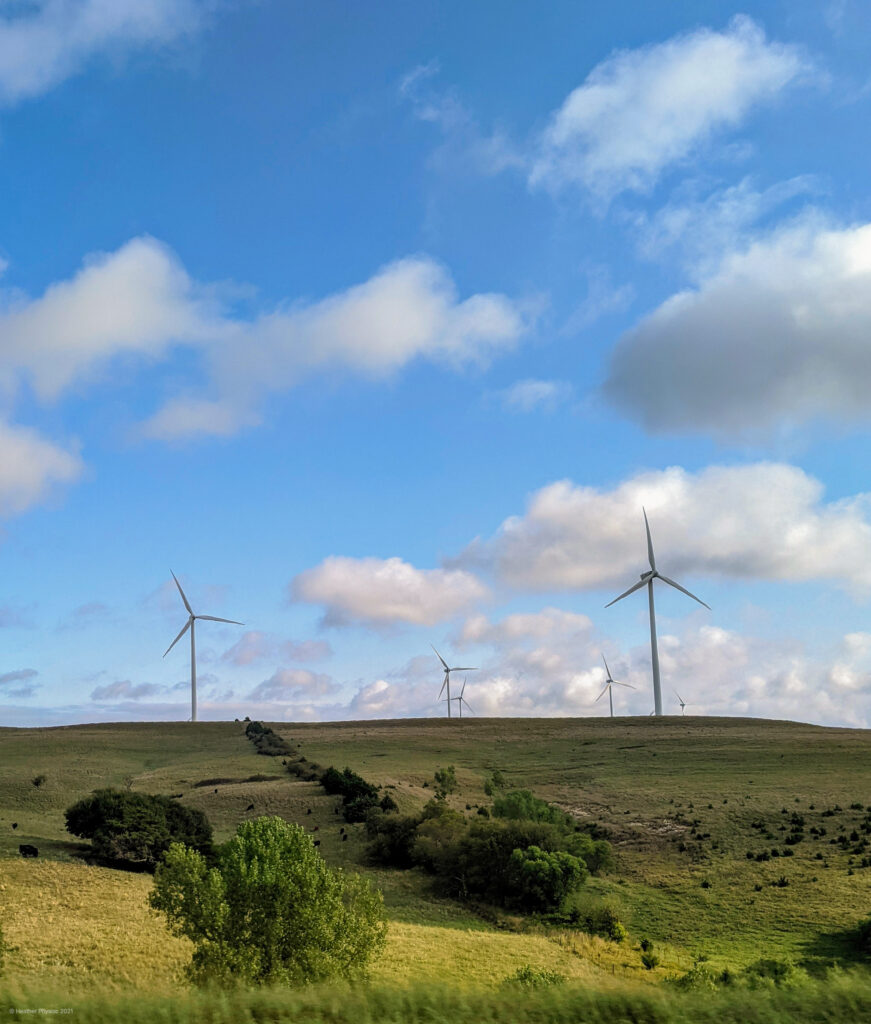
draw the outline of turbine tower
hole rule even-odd
[[[451,717],[450,675],[452,671],[473,671],[478,669],[471,667],[449,667],[437,650],[431,645],[432,648],[439,659],[444,669],[444,680],[439,695],[439,700],[447,687],[447,700],[448,718]]]
[[[172,575],[189,616],[185,625],[164,654],[164,658],[190,628],[191,643],[191,722],[197,722],[196,671],[195,624],[197,619],[242,625],[243,623],[232,620],[206,615],[195,615],[178,580],[171,570]]]
[[[611,676],[610,671],[605,658],[603,654],[603,661],[605,665],[607,681],[605,687],[596,699],[595,703],[602,698],[607,690],[609,695],[610,713],[610,717],[614,718],[613,703],[612,688],[614,684],[621,685],[631,688],[635,688],[632,684],[628,684],[615,680]]]
[[[643,510],[646,532],[650,570],[641,574],[640,581],[605,606],[609,607],[646,585],[648,589],[652,665],[655,703],[654,712],[657,717],[662,715],[659,660],[655,621],[654,592],[653,586],[654,580],[659,579],[690,597],[710,610],[710,606],[673,580],[660,573],[656,567],[651,535],[645,509]]]
[[[457,697],[451,698],[449,699],[458,702],[458,714],[459,718],[462,718],[462,708],[464,704],[469,712],[474,713],[473,710],[463,696],[467,679],[464,676],[463,684],[460,693]]]

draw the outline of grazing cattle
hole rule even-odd
[[[340,834],[344,834],[345,832],[345,828],[343,827],[341,828],[340,829]]]
[[[317,832],[319,830],[319,826],[315,825],[312,829],[313,832]]]
[[[314,840],[314,845],[315,847],[319,847],[321,845],[321,841],[319,840]]]
[[[218,794],[218,788],[215,788],[214,791],[215,794]]]
[[[342,837],[342,842],[347,841],[348,837],[348,835],[347,834],[343,834]]]
[[[249,811],[254,810],[254,804],[252,803],[247,806],[246,811]]]
[[[17,829],[18,825],[18,823],[17,822],[13,822],[11,826],[13,830]]]
[[[31,857],[35,858],[38,857],[38,850],[35,846],[28,844],[21,844],[19,847],[19,851],[22,857]]]
[[[337,816],[340,812],[339,808],[337,806],[334,811],[334,812]]]
[[[311,815],[312,813],[312,809],[310,808],[308,808],[306,813],[307,815]]]

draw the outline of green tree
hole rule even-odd
[[[365,879],[328,868],[304,829],[276,817],[265,817],[241,823],[234,837],[219,850],[215,866],[210,867],[198,852],[174,843],[156,872],[150,905],[166,915],[173,933],[191,938],[195,947],[189,974],[196,982],[301,984],[337,976],[349,978],[364,974],[371,959],[383,949],[386,933],[383,898]]]
[[[587,877],[586,867],[575,857],[565,852],[548,852],[534,845],[524,849],[514,849],[508,863],[508,875],[512,898],[521,909],[537,912],[548,911],[561,907],[568,896],[578,888]]]
[[[455,769],[454,765],[450,765],[444,769],[438,768],[434,774],[436,799],[443,800],[450,794],[456,791],[457,785]]]
[[[67,830],[74,835],[91,840],[94,853],[101,860],[125,863],[152,870],[173,842],[180,842],[209,855],[212,849],[212,830],[207,818],[201,811],[185,807],[169,797],[106,788],[97,791],[68,808],[65,813]]]

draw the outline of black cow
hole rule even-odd
[[[312,809],[310,808],[308,808],[306,812],[307,815],[311,815],[312,813]]]
[[[30,857],[34,858],[38,857],[38,848],[29,844],[19,844],[19,851],[21,856],[26,858]]]
[[[18,823],[17,822],[13,822],[11,826],[13,830],[17,829],[18,825]]]
[[[343,827],[341,828],[340,829],[340,834],[344,834],[345,832],[345,828]]]
[[[254,810],[254,804],[252,803],[247,806],[246,811],[249,811]]]
[[[321,845],[321,841],[319,840],[314,840],[314,845],[315,847],[319,847]]]
[[[317,825],[312,828],[313,833],[314,832],[316,832],[319,830],[319,826]]]
[[[218,788],[215,788],[214,791],[215,794],[218,794]]]
[[[347,834],[343,834],[342,837],[342,842],[347,841],[348,837],[348,835]]]

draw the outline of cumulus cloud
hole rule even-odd
[[[291,599],[325,606],[324,625],[341,626],[352,624],[387,625],[400,623],[432,625],[451,618],[472,604],[485,598],[488,590],[474,575],[462,569],[418,569],[397,557],[386,559],[331,556],[315,567],[299,574],[290,584]]]
[[[140,684],[134,684],[129,680],[122,680],[100,687],[95,688],[90,695],[92,700],[100,702],[125,700],[130,701],[137,701],[164,692],[164,688],[157,684],[144,683]]]
[[[526,413],[538,410],[550,411],[567,399],[571,393],[571,387],[567,382],[556,380],[545,380],[528,378],[516,382],[499,393],[502,403],[507,410]]]
[[[556,111],[541,140],[539,151],[530,174],[530,184],[556,189],[572,184],[580,185],[606,201],[622,190],[648,191],[668,166],[687,159],[716,133],[739,125],[756,105],[772,100],[788,85],[810,70],[808,59],[794,46],[767,41],[762,28],[746,16],[737,16],[722,33],[705,28],[675,37],[663,43],[617,53],[597,65]]]
[[[300,701],[329,694],[336,689],[336,685],[328,675],[303,669],[290,669],[282,668],[275,671],[272,676],[265,680],[249,694],[249,699],[257,701]]]
[[[477,293],[462,300],[446,268],[426,256],[408,257],[383,267],[368,280],[315,302],[299,302],[265,312],[249,320],[233,316],[219,300],[220,289],[201,285],[191,279],[175,255],[158,241],[145,237],[131,240],[114,253],[94,255],[72,279],[54,284],[35,300],[12,295],[0,309],[0,381],[10,393],[25,380],[42,401],[54,400],[73,385],[97,379],[120,359],[157,362],[179,345],[198,351],[204,367],[188,388],[172,396],[142,428],[146,436],[163,439],[201,435],[229,435],[258,420],[258,404],[268,393],[287,390],[314,373],[346,372],[374,380],[389,377],[414,359],[429,359],[455,369],[484,364],[501,350],[514,345],[529,325],[525,310],[502,294]]]
[[[472,543],[457,561],[461,565],[486,567],[505,583],[520,589],[558,590],[618,587],[622,590],[647,565],[642,506],[648,511],[658,563],[670,577],[698,574],[744,579],[793,581],[826,580],[863,591],[871,587],[871,494],[825,503],[822,484],[796,466],[765,462],[738,466],[711,466],[693,474],[679,467],[640,473],[607,490],[575,485],[565,479],[551,484],[533,494],[524,515],[507,518],[493,538]]]
[[[35,0],[25,4],[5,4],[6,11],[0,18],[0,103],[7,105],[42,94],[79,71],[94,57],[101,54],[115,56],[137,49],[164,45],[199,28],[205,5],[196,0]]]
[[[238,641],[221,655],[221,659],[239,667],[278,657],[297,662],[309,662],[322,660],[332,655],[332,649],[329,643],[323,640],[293,641],[284,641],[272,634],[260,631],[246,631]]]
[[[697,288],[674,295],[621,339],[613,354],[604,393],[612,402],[653,432],[706,430],[725,438],[745,438],[822,417],[849,422],[868,421],[871,409],[871,224],[838,230],[802,223],[783,230],[727,257],[720,267]]]
[[[9,424],[0,420],[0,515],[11,516],[19,514],[46,498],[56,486],[76,482],[83,473],[84,467],[78,453],[58,447],[29,428]]]

